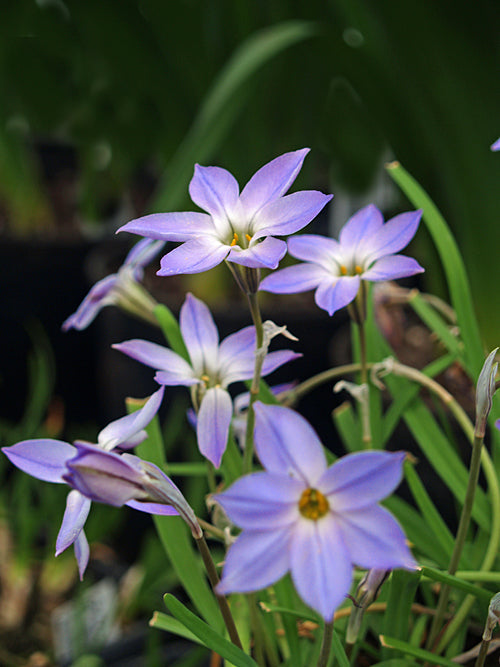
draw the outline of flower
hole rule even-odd
[[[499,138],[491,145],[490,149],[493,151],[500,151],[500,138]]]
[[[349,454],[328,467],[322,445],[311,426],[298,414],[289,408],[257,402],[255,406],[256,420],[255,441],[256,451],[265,470],[240,478],[226,491],[214,497],[230,518],[242,531],[228,551],[218,593],[224,594],[255,591],[273,584],[289,571],[300,596],[328,622],[332,621],[334,611],[349,591],[354,564],[369,569],[415,568],[416,564],[406,544],[402,529],[393,517],[376,503],[392,492],[400,482],[405,452],[372,451]]]
[[[254,371],[256,338],[254,326],[250,326],[228,336],[219,344],[218,331],[208,307],[189,292],[180,312],[180,327],[189,355],[189,361],[167,348],[152,342],[135,339],[112,346],[131,357],[157,370],[155,380],[162,385],[182,385],[191,387],[192,398],[197,412],[196,428],[199,448],[202,454],[218,468],[225,450],[233,410],[232,401],[227,387],[234,382],[251,379]],[[279,350],[268,354],[263,362],[262,375],[267,375],[283,364],[302,355],[289,350]]]
[[[147,215],[127,223],[118,230],[130,232],[154,239],[184,243],[163,257],[158,275],[165,276],[187,273],[198,273],[214,267],[224,260],[252,268],[276,268],[280,260],[286,254],[286,243],[274,237],[287,235],[302,229],[317,215],[332,197],[317,191],[302,191],[284,196],[295,179],[309,150],[307,148],[284,154],[260,168],[249,181],[240,194],[239,185],[231,173],[220,167],[203,167],[197,164],[189,188],[192,201],[206,212],[176,212]]]
[[[88,447],[105,453],[110,450],[118,447],[125,449],[136,446],[148,436],[144,429],[157,412],[163,398],[164,388],[154,393],[140,410],[112,422],[99,433],[97,446],[87,443],[78,443],[74,445],[54,439],[35,439],[22,441],[12,446],[2,448],[3,452],[16,467],[38,479],[55,483],[67,483],[68,462],[78,454],[79,448]],[[81,580],[89,561],[89,545],[83,529],[90,510],[91,500],[74,488],[68,493],[66,508],[56,543],[56,557],[73,543]],[[158,512],[153,512],[149,509],[143,510],[153,513],[170,513],[171,508],[158,507]],[[126,503],[137,509],[142,509],[132,502]]]
[[[277,293],[295,293],[316,289],[315,300],[318,306],[331,315],[354,300],[361,285],[361,280],[370,281],[392,280],[420,273],[424,270],[415,259],[397,253],[408,244],[416,232],[422,212],[418,211],[400,214],[385,223],[381,212],[372,204],[360,210],[350,218],[340,233],[339,241],[318,235],[299,235],[288,240],[288,251],[292,256],[306,262],[279,270],[265,277],[260,286],[261,290]]]
[[[102,308],[108,305],[118,305],[130,312],[143,315],[149,319],[148,314],[152,307],[151,300],[143,291],[138,288],[137,282],[143,278],[144,268],[160,251],[165,244],[158,241],[154,242],[149,239],[143,239],[132,248],[117,273],[109,275],[99,281],[93,286],[76,311],[66,319],[62,326],[63,332],[72,329],[83,330],[91,323]]]
[[[175,484],[155,465],[136,456],[125,453],[121,454],[104,450],[89,443],[75,442],[77,454],[66,462],[67,472],[62,476],[66,482],[86,497],[92,500],[118,507],[126,504],[136,509],[154,514],[175,515],[180,514],[189,525],[195,538],[199,539],[202,533],[193,511]]]

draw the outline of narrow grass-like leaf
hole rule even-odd
[[[426,650],[414,646],[406,642],[388,635],[381,635],[380,640],[384,648],[393,649],[426,662],[432,665],[439,665],[445,667],[456,667],[457,663]]]
[[[424,565],[421,569],[422,575],[436,581],[449,585],[449,586],[465,592],[487,602],[492,598],[492,592],[481,588],[464,580],[457,576],[454,576],[442,571]],[[481,572],[477,574],[480,576]]]
[[[478,376],[484,361],[482,342],[475,314],[469,282],[463,261],[456,242],[447,224],[439,211],[427,194],[409,173],[397,161],[387,165],[388,173],[399,186],[415,207],[423,210],[423,219],[432,237],[440,258],[446,277],[452,304],[457,316],[457,320],[464,346],[463,354],[467,369],[474,379]]]
[[[399,638],[407,637],[410,621],[411,609],[420,580],[421,575],[420,571],[394,570],[391,575],[387,608],[384,618],[384,633],[389,632]]]
[[[404,464],[405,477],[414,498],[427,524],[434,534],[434,538],[439,542],[446,554],[446,560],[440,563],[443,567],[449,562],[454,546],[454,538],[431,499],[413,466],[409,461]],[[463,559],[465,565],[465,558]]]
[[[257,667],[257,663],[249,656],[236,646],[227,640],[189,610],[172,595],[168,594],[164,596],[164,603],[173,616],[179,620],[186,628],[200,639],[203,644],[230,662],[236,667]]]
[[[344,647],[336,631],[333,629],[332,642],[332,653],[335,659],[338,663],[340,667],[349,667],[350,663],[345,651]]]
[[[163,546],[182,585],[194,604],[205,619],[218,628],[223,628],[223,621],[214,594],[209,586],[193,543],[191,533],[184,521],[180,517],[158,516],[152,516],[156,529]],[[165,465],[165,455],[158,417],[155,417],[147,428],[148,438],[136,448],[139,456],[161,467]]]
[[[361,429],[355,414],[351,403],[346,401],[333,410],[333,420],[344,445],[347,451],[352,452],[358,451],[362,449]]]
[[[189,630],[183,623],[176,618],[159,611],[155,611],[149,623],[150,626],[157,629],[175,634],[191,641],[202,645],[200,638]]]
[[[422,296],[417,290],[414,290],[411,295],[408,301],[409,304],[420,318],[438,338],[445,346],[450,353],[456,356],[463,354],[463,345],[458,337],[451,332],[448,324],[442,317]]]
[[[182,336],[179,325],[177,320],[169,308],[165,304],[160,304],[154,308],[154,314],[171,349],[189,362],[190,360],[189,355]]]
[[[317,27],[314,23],[296,20],[279,23],[263,29],[247,38],[238,48],[218,76],[201,105],[199,112],[186,136],[168,165],[167,171],[159,188],[159,193],[152,207],[154,211],[174,210],[181,205],[186,195],[188,182],[192,175],[194,163],[208,160],[231,126],[244,105],[245,97],[245,85],[253,76],[257,70],[287,48],[312,36],[317,32]]]

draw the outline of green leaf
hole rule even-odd
[[[186,524],[180,517],[154,515],[153,520],[163,546],[182,585],[196,607],[205,619],[218,628],[223,628],[223,621],[214,595],[208,583],[193,543],[192,535]],[[149,437],[135,449],[140,457],[152,462],[162,468],[165,466],[165,455],[158,417],[155,417],[146,429]],[[134,408],[140,407],[135,403]]]
[[[189,354],[185,345],[179,325],[177,320],[173,314],[167,306],[163,304],[160,304],[154,308],[154,314],[171,349],[187,361],[190,362]]]
[[[439,665],[445,667],[456,667],[457,663],[426,650],[414,646],[402,640],[385,635],[381,635],[380,640],[384,648],[394,649],[403,653],[419,659],[433,665]]]
[[[198,644],[202,645],[200,638],[189,630],[182,622],[177,619],[162,612],[155,611],[149,623],[150,626],[157,629],[175,634]]]
[[[413,290],[408,300],[408,303],[420,318],[437,336],[451,354],[458,356],[463,354],[463,345],[458,337],[452,333],[448,324],[441,316],[422,296],[417,290]]]
[[[236,667],[258,667],[254,660],[240,649],[220,635],[211,627],[205,623],[190,611],[172,595],[168,594],[164,596],[164,602],[167,608],[172,614],[176,618],[206,646],[217,653],[222,657],[229,661]]]
[[[446,554],[446,560],[441,564],[444,565],[448,563],[454,547],[454,538],[449,529],[436,508],[420,479],[413,466],[409,461],[404,464],[405,477],[414,498],[428,526],[432,531],[434,535],[434,539],[438,541]]]
[[[407,636],[408,629],[410,622],[411,609],[420,580],[421,575],[420,571],[394,570],[391,575],[389,593],[387,605],[387,610],[384,617],[384,631],[389,631],[394,635],[400,638]]]
[[[423,219],[432,237],[440,258],[446,277],[450,293],[451,302],[457,316],[457,320],[464,346],[463,353],[466,367],[473,378],[479,376],[484,360],[482,342],[477,322],[468,279],[463,261],[455,239],[441,214],[433,202],[421,187],[405,169],[397,161],[387,165],[388,173],[399,186],[415,207],[423,210]]]
[[[293,20],[272,25],[257,32],[246,39],[236,50],[218,76],[204,100],[192,126],[170,162],[162,183],[158,189],[159,195],[153,205],[153,211],[174,210],[181,205],[184,199],[188,182],[192,175],[194,163],[208,160],[224,137],[235,120],[245,101],[245,85],[260,67],[287,48],[314,35],[318,29],[314,23],[303,21]]]
[[[363,449],[360,423],[355,414],[351,403],[346,401],[333,410],[333,420],[345,447],[350,452],[354,452]]]
[[[448,585],[459,590],[463,591],[487,602],[489,602],[492,596],[491,591],[486,590],[472,584],[456,576],[451,575],[446,572],[441,571],[431,567],[423,566],[421,570],[422,575],[431,579]],[[480,576],[481,572],[477,574]]]

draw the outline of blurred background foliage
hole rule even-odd
[[[370,199],[385,160],[398,159],[428,191],[454,230],[467,262],[485,337],[493,344],[500,317],[492,281],[498,277],[497,258],[500,236],[497,213],[500,163],[488,148],[500,133],[498,120],[499,10],[497,0],[405,0],[210,0],[20,0],[3,4],[0,28],[0,166],[1,228],[6,235],[48,236],[60,232],[65,223],[57,220],[36,158],[38,147],[56,142],[75,152],[71,167],[77,169],[76,228],[80,233],[84,226],[102,234],[110,228],[103,224],[115,202],[133,201],[140,212],[190,207],[187,190],[194,162],[223,164],[243,183],[257,167],[283,152],[309,145],[312,149],[297,187],[319,188],[337,194],[331,209],[343,213]],[[429,289],[436,289],[438,271],[430,246],[421,241]]]

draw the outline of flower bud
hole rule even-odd
[[[494,363],[495,356],[499,348],[495,348],[488,356],[485,361],[477,382],[476,393],[476,413],[475,436],[479,438],[484,438],[487,420],[492,406],[492,398],[495,391],[495,379],[498,367],[498,363]]]

